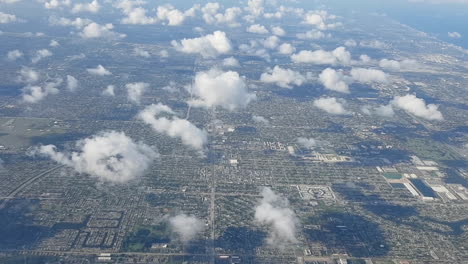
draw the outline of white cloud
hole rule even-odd
[[[422,67],[420,65],[416,60],[405,59],[401,61],[383,59],[379,61],[379,66],[387,70],[394,71],[408,71],[417,70]]]
[[[268,119],[267,119],[262,116],[257,115],[254,115],[253,114],[252,119],[254,122],[259,123],[265,125],[269,125],[269,123],[270,123]]]
[[[138,118],[153,128],[156,132],[165,134],[171,137],[181,139],[184,145],[186,145],[194,149],[202,151],[207,143],[208,141],[208,136],[206,131],[198,128],[187,120],[178,118],[179,117],[174,116],[170,119],[165,117],[157,117],[163,114],[175,115],[171,108],[162,104],[152,104],[138,114]]]
[[[236,58],[232,57],[228,57],[223,60],[223,66],[226,67],[240,67],[240,63],[239,62]]]
[[[167,21],[168,26],[176,26],[180,25],[184,22],[186,18],[185,14],[174,7],[175,6],[169,5],[165,5],[163,6],[159,6],[157,9],[157,16],[159,20]]]
[[[310,149],[314,148],[317,144],[317,140],[316,140],[312,138],[299,137],[297,140],[297,143],[301,146],[305,148]]]
[[[17,21],[17,17],[14,15],[6,13],[0,12],[0,24],[5,24]]]
[[[390,47],[390,45],[384,42],[377,40],[365,40],[367,41],[362,41],[358,44],[362,47],[377,49],[385,49]]]
[[[32,69],[27,67],[23,67],[20,71],[20,76],[18,77],[18,81],[25,83],[29,83],[30,84],[36,82],[40,79],[40,74],[36,71]]]
[[[53,145],[40,146],[33,151],[33,154],[48,157],[60,164],[73,168],[79,173],[86,173],[106,182],[124,183],[128,181],[142,176],[149,167],[152,162],[158,155],[152,148],[140,142],[135,142],[122,132],[111,131],[100,133],[92,137],[78,141],[75,145],[76,151],[72,152],[61,152]]]
[[[127,15],[121,20],[122,24],[146,25],[150,24],[154,24],[158,22],[158,20],[154,17],[148,17],[146,14],[147,10],[141,7],[137,7],[123,12]]]
[[[343,47],[339,47],[334,50],[329,52],[330,51],[320,50],[312,51],[304,50],[296,54],[291,55],[291,58],[294,63],[301,63],[324,64],[328,64],[335,65],[340,64],[347,65],[351,63],[351,54]]]
[[[385,73],[379,70],[374,69],[358,68],[353,68],[351,71],[351,76],[354,80],[359,82],[362,83],[374,83],[372,82],[384,83],[388,81],[387,76]]]
[[[49,44],[50,47],[56,47],[60,46],[59,42],[58,42],[55,40],[51,40]]]
[[[184,243],[186,243],[194,239],[199,234],[203,231],[205,227],[205,223],[201,220],[194,216],[190,216],[183,214],[179,214],[179,215],[169,218],[169,223],[172,231],[176,233],[181,241]]]
[[[78,80],[74,77],[70,75],[67,75],[67,89],[70,91],[75,91],[78,87]]]
[[[172,41],[172,45],[179,51],[185,53],[192,54],[197,53],[201,55],[205,58],[212,58],[217,56],[221,54],[225,54],[231,51],[232,47],[231,46],[230,40],[226,37],[226,33],[221,31],[217,31],[212,34],[207,35],[199,38],[188,39],[184,39],[179,43],[176,41]]]
[[[286,35],[286,31],[282,28],[278,26],[273,26],[275,27],[272,27],[271,31],[274,35],[281,36],[282,36]]]
[[[408,94],[404,96],[395,96],[391,103],[395,107],[399,108],[415,116],[423,118],[429,120],[434,120],[441,121],[444,119],[442,113],[438,110],[438,106],[434,104],[430,104],[426,105],[425,99],[418,98],[414,95]]]
[[[317,30],[312,30],[304,33],[300,33],[295,36],[299,39],[315,40],[320,39],[327,37],[327,35],[321,31]]]
[[[22,91],[22,98],[24,102],[29,103],[36,103],[42,100],[46,97],[51,94],[55,94],[59,93],[59,91],[57,87],[58,86],[62,83],[62,79],[58,79],[54,82],[51,82],[45,83],[43,87],[35,85],[36,86],[29,85],[23,88]]]
[[[146,58],[150,58],[151,56],[151,54],[147,51],[137,47],[135,49],[134,47],[134,51],[133,49],[135,55],[138,56]]]
[[[200,72],[196,74],[194,84],[191,88],[193,95],[198,98],[189,101],[189,104],[196,106],[207,107],[220,106],[230,111],[240,108],[246,107],[251,101],[256,99],[256,95],[248,92],[247,86],[245,80],[236,72],[231,71],[225,72],[216,69],[212,69],[205,72]]]
[[[166,50],[162,50],[159,52],[159,56],[162,58],[168,58],[169,56],[169,52]]]
[[[240,26],[240,22],[237,22],[237,18],[242,12],[241,8],[235,7],[227,8],[224,13],[217,12],[220,8],[219,3],[208,3],[201,9],[203,14],[204,21],[208,24],[225,24],[231,27],[235,27]]]
[[[49,18],[49,22],[51,25],[60,26],[72,26],[78,29],[81,29],[90,24],[94,22],[93,21],[88,19],[78,18],[80,17],[73,19],[75,20],[69,20],[71,19],[60,17],[62,18],[51,17]]]
[[[45,58],[49,57],[53,55],[53,53],[46,49],[42,49],[37,51],[36,50],[36,55],[31,59],[32,63],[36,63]]]
[[[108,85],[105,90],[104,90],[102,94],[106,96],[115,96],[115,86],[113,85]]]
[[[260,81],[266,83],[273,83],[283,88],[291,89],[295,86],[301,86],[305,81],[306,83],[306,79],[301,73],[288,69],[284,69],[279,66],[275,66],[272,71],[271,69],[261,75]]]
[[[356,82],[364,83],[368,84],[373,83],[383,83],[387,82],[387,75],[383,72],[379,70],[362,68],[352,68],[350,72],[350,76],[345,75],[342,71],[337,71],[330,68],[326,68],[319,76],[319,81],[323,84],[325,88],[331,90],[344,93],[349,93],[349,84]]]
[[[111,30],[115,27],[111,24],[108,24],[102,25],[92,22],[83,28],[83,30],[80,34],[81,37],[90,39],[95,38],[122,38],[126,36],[125,34],[119,34]]]
[[[125,86],[127,90],[128,98],[131,101],[137,104],[140,104],[141,98],[144,92],[149,88],[149,84],[147,83],[141,82],[138,82],[134,83],[129,83]]]
[[[296,50],[296,48],[289,43],[284,43],[279,46],[278,51],[280,54],[289,55],[295,52]]]
[[[106,69],[101,65],[99,65],[95,68],[91,68],[87,69],[87,72],[93,75],[103,76],[112,75],[112,73]]]
[[[264,0],[248,0],[247,6],[246,9],[253,17],[257,17],[263,14],[264,12]]]
[[[348,114],[348,111],[346,111],[342,103],[335,98],[333,97],[326,97],[318,99],[317,99],[313,101],[313,105],[318,108],[330,114],[337,115],[343,115]]]
[[[340,23],[328,23],[329,20],[335,20],[337,16],[329,14],[327,11],[321,10],[316,10],[312,11],[309,11],[304,17],[304,21],[302,21],[306,24],[312,25],[316,27],[321,30],[333,29],[337,27],[343,25]]]
[[[72,11],[72,13],[86,12],[95,13],[99,12],[99,11],[101,7],[97,0],[93,0],[92,2],[88,3],[79,3],[74,5],[71,11]]]
[[[279,44],[280,40],[277,36],[271,36],[262,41],[263,46],[268,49],[270,49],[272,50],[277,48]]]
[[[55,9],[60,8],[64,6],[68,6],[67,7],[71,5],[71,0],[49,0],[44,2],[44,7],[47,9]]]
[[[347,40],[346,40],[344,44],[345,46],[350,47],[356,47],[358,44],[355,40],[351,39]]]
[[[323,70],[321,74],[319,76],[319,80],[324,86],[327,89],[343,93],[349,93],[349,89],[348,82],[349,82],[346,77],[341,71],[337,71],[333,69],[329,68],[328,68],[324,70]]]
[[[460,38],[463,36],[458,32],[448,32],[448,36],[451,38]]]
[[[22,1],[20,0],[0,0],[0,3],[5,4],[11,4],[16,3]]]
[[[296,234],[299,221],[294,211],[289,208],[290,206],[288,200],[276,194],[269,188],[265,187],[262,191],[263,198],[255,208],[255,220],[260,224],[269,226],[269,236],[267,239],[267,243],[271,246],[280,248],[288,244],[297,242]]]
[[[14,61],[22,57],[23,57],[24,54],[20,51],[18,50],[12,50],[14,51],[9,51],[7,54],[7,59],[10,61]]]
[[[257,24],[255,24],[250,26],[245,30],[250,33],[261,34],[268,34],[269,32],[267,28],[265,26]]]

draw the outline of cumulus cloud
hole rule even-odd
[[[17,21],[18,20],[16,16],[14,15],[2,12],[0,12],[0,24],[5,24]]]
[[[277,36],[270,36],[262,41],[262,44],[265,48],[270,49],[272,50],[277,48],[279,44],[280,40]]]
[[[288,43],[283,43],[278,47],[278,51],[280,54],[289,55],[295,52],[296,50],[296,48],[290,44]]]
[[[133,51],[136,56],[140,56],[141,57],[147,58],[151,57],[151,54],[147,51],[140,48],[136,47]]]
[[[89,39],[100,38],[122,38],[126,36],[125,34],[120,34],[113,31],[111,30],[115,27],[113,25],[109,23],[104,25],[101,25],[94,22],[92,22],[84,27],[82,31],[79,35],[83,38]]]
[[[414,60],[409,59],[405,59],[401,61],[383,59],[379,61],[379,66],[384,69],[391,71],[407,71],[416,70],[420,68],[420,66],[418,62]]]
[[[337,115],[343,115],[348,114],[348,111],[346,111],[343,105],[340,101],[333,97],[323,97],[325,98],[320,98],[313,101],[313,105],[318,108],[330,114]]]
[[[144,92],[149,88],[149,84],[147,83],[141,82],[138,82],[134,83],[129,83],[125,86],[127,90],[128,98],[131,101],[137,104],[140,104],[141,98]]]
[[[330,68],[326,68],[319,76],[319,81],[323,84],[325,88],[331,90],[344,93],[349,93],[349,84],[356,82],[364,83],[368,84],[373,83],[382,83],[387,82],[387,75],[383,72],[379,70],[362,68],[353,68],[350,72],[350,76],[345,75],[342,71],[337,71]]]
[[[169,218],[170,227],[173,232],[177,234],[178,238],[184,243],[186,243],[192,240],[203,231],[205,227],[205,223],[201,220],[194,216],[189,216],[185,214],[179,214],[179,215]]]
[[[343,93],[349,93],[349,88],[348,84],[349,80],[346,77],[341,71],[337,71],[333,69],[329,68],[328,68],[324,70],[323,70],[321,74],[319,76],[319,80],[324,86],[327,89]]]
[[[317,30],[312,30],[304,33],[300,33],[295,36],[299,39],[308,40],[315,40],[324,38],[330,35],[327,35],[321,31]]]
[[[118,183],[124,183],[128,181],[142,176],[149,167],[152,162],[158,155],[152,148],[140,142],[135,142],[129,137],[122,132],[111,131],[100,133],[92,137],[78,141],[75,145],[76,151],[68,152],[69,151],[62,152],[58,151],[56,146],[52,145],[41,146],[36,148],[32,154],[50,158],[58,163],[72,168],[79,173],[85,173],[104,181]]]
[[[67,89],[70,91],[75,91],[77,89],[78,85],[78,80],[74,77],[70,75],[67,75]]]
[[[53,53],[46,49],[42,49],[37,51],[36,52],[35,56],[31,59],[32,63],[36,63],[45,58],[49,57],[53,55]]]
[[[140,6],[135,6],[145,3],[142,1],[138,1],[122,0],[116,4],[116,7],[122,10],[122,11],[126,16],[120,21],[124,24],[130,24],[141,25],[154,24],[158,22],[156,17],[149,17],[146,15],[147,11],[146,9]]]
[[[306,79],[301,73],[288,69],[284,69],[279,66],[275,66],[272,70],[270,69],[266,72],[261,75],[260,81],[266,83],[273,83],[283,88],[291,89],[295,86],[301,86],[305,81],[306,83]]]
[[[175,116],[175,114],[170,107],[162,104],[154,104],[147,107],[138,114],[138,118],[153,128],[156,132],[165,134],[171,137],[182,139],[183,144],[188,146],[194,149],[202,151],[208,140],[208,136],[206,131],[198,128],[190,122],[184,119],[181,119]],[[166,117],[161,117],[160,114],[167,114],[174,115],[170,119]]]
[[[22,98],[24,102],[29,103],[36,103],[42,100],[49,95],[59,93],[59,89],[56,87],[62,84],[62,79],[57,79],[56,81],[50,82],[45,83],[43,86],[33,85],[29,85],[23,88],[22,91]]]
[[[102,93],[103,95],[108,96],[115,96],[115,86],[113,85],[108,85],[104,91]]]
[[[203,18],[207,24],[225,24],[231,27],[237,27],[241,24],[237,22],[237,18],[242,12],[241,8],[235,7],[227,8],[223,13],[219,12],[220,7],[219,3],[215,2],[208,3],[201,9],[203,14]]]
[[[243,77],[242,77],[236,72],[231,71],[225,72],[216,69],[212,69],[205,72],[200,72],[196,74],[194,84],[191,88],[191,92],[198,98],[189,101],[188,103],[194,106],[209,107],[220,106],[230,111],[246,107],[251,101],[256,99],[256,95],[248,92],[247,85]]]
[[[353,68],[350,73],[351,73],[351,77],[356,81],[362,83],[374,83],[372,82],[384,83],[388,81],[387,76],[385,73],[379,70],[374,69],[358,68]]]
[[[340,64],[347,65],[351,63],[351,54],[343,47],[339,47],[334,50],[329,52],[330,51],[320,50],[312,51],[304,50],[296,54],[291,55],[291,58],[294,63],[300,63],[323,64],[328,64],[335,65]]]
[[[175,8],[174,6],[170,5],[165,5],[163,6],[159,6],[157,9],[157,18],[161,21],[167,21],[168,26],[177,26],[183,24],[186,18],[190,16],[194,16],[195,12],[195,10],[199,7],[195,7],[185,12],[185,13]]]
[[[59,42],[58,42],[55,40],[51,40],[49,44],[50,47],[56,47],[60,46]]]
[[[463,36],[458,32],[448,32],[448,36],[451,38],[460,38]]]
[[[328,21],[333,20],[335,20],[337,17],[334,15],[329,14],[327,11],[321,10],[316,10],[312,11],[309,11],[309,12],[305,14],[303,23],[307,24],[312,25],[316,27],[321,30],[333,29],[337,27],[343,25],[340,23],[328,23]]]
[[[269,123],[270,123],[268,119],[267,119],[262,116],[257,115],[253,115],[252,118],[252,120],[256,123],[262,124],[265,125],[269,125]]]
[[[99,11],[101,7],[97,0],[93,0],[92,2],[88,3],[78,3],[74,5],[71,11],[73,12],[71,13],[88,12],[95,13],[99,12]]]
[[[181,52],[191,54],[199,54],[205,58],[212,58],[217,56],[221,54],[225,54],[231,51],[232,47],[231,46],[230,40],[226,37],[226,33],[221,31],[215,31],[214,33],[202,37],[190,39],[183,39],[179,44],[176,40],[171,42],[175,49]]]
[[[36,71],[32,69],[27,67],[23,67],[19,72],[20,76],[18,77],[18,81],[20,82],[27,83],[31,83],[29,84],[36,82],[40,79],[40,74]]]
[[[67,7],[71,5],[71,0],[50,0],[48,1],[44,1],[44,7],[47,9],[55,9],[63,7]]]
[[[261,34],[268,34],[269,32],[269,31],[265,26],[257,24],[255,24],[250,26],[245,30],[250,33]]]
[[[275,34],[274,35],[282,37],[282,36],[286,35],[286,32],[283,28],[279,26],[275,26],[271,28],[271,33]]]
[[[22,0],[0,0],[0,3],[5,4],[11,4],[16,3]]]
[[[269,236],[267,240],[268,245],[275,247],[282,247],[288,244],[297,242],[296,234],[299,221],[296,215],[292,209],[290,209],[289,201],[273,192],[270,188],[266,187],[262,189],[262,199],[255,208],[255,221],[263,225],[267,225],[269,228]]]
[[[73,20],[66,18],[63,17],[59,18],[54,17],[50,17],[49,19],[49,23],[52,25],[57,26],[71,26],[76,28],[77,29],[81,29],[90,24],[94,22],[90,19],[76,18]]]
[[[314,148],[317,144],[317,140],[316,140],[312,138],[299,137],[297,140],[297,143],[301,146],[305,148],[310,149]]]
[[[404,96],[395,96],[391,103],[393,106],[401,109],[412,115],[429,120],[442,121],[444,118],[442,114],[438,109],[438,106],[434,104],[426,104],[425,100],[417,97],[411,94],[408,94]]]
[[[376,49],[385,49],[390,47],[390,45],[384,42],[377,40],[365,40],[367,41],[362,41],[358,44],[362,47]]]
[[[95,68],[91,68],[87,69],[87,72],[93,75],[103,76],[112,75],[112,73],[106,69],[101,65],[99,65]]]
[[[233,57],[228,57],[223,60],[223,66],[226,67],[240,67],[240,64],[238,60]]]
[[[264,13],[264,0],[248,0],[247,4],[246,11],[248,11],[253,18],[254,18],[258,17]]]
[[[14,61],[22,57],[23,57],[24,54],[20,51],[18,50],[12,50],[14,51],[9,51],[7,54],[7,59],[10,61]]]

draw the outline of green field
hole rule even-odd
[[[383,175],[386,179],[395,180],[403,178],[401,177],[403,176],[399,173],[389,172],[385,173]]]

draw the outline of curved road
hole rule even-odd
[[[63,165],[58,165],[54,167],[35,176],[27,180],[21,184],[8,194],[6,198],[2,201],[0,205],[0,209],[3,209],[9,199],[13,199],[20,191],[29,186],[41,178],[52,172],[61,168],[65,166]]]

